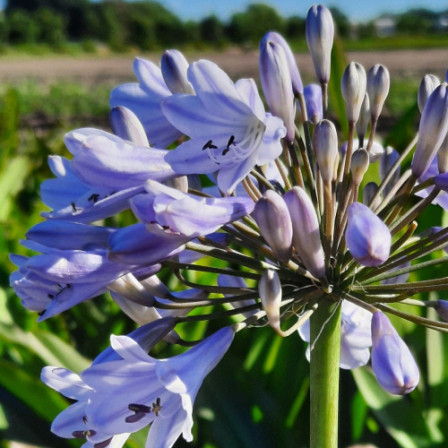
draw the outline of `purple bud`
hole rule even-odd
[[[371,356],[373,371],[380,385],[388,392],[395,395],[401,395],[409,393],[416,387],[419,381],[419,372],[418,367],[408,347],[400,337],[389,320],[382,312],[378,311],[373,314],[372,321],[372,340],[373,342]]]
[[[440,85],[440,80],[434,75],[430,74],[426,74],[423,78],[420,84],[418,92],[418,107],[421,114],[427,101],[427,100],[436,87]]]
[[[351,160],[350,169],[352,175],[352,179],[355,186],[359,186],[360,185],[367,170],[369,166],[369,153],[365,149],[361,148],[354,152]]]
[[[309,10],[307,14],[306,25],[306,36],[307,44],[311,54],[316,74],[320,83],[328,83],[330,78],[331,58],[331,52],[333,44],[334,34],[334,25],[331,13],[324,5],[313,5]]]
[[[412,172],[414,176],[418,178],[426,172],[442,143],[448,131],[448,97],[447,84],[443,83],[437,87],[429,97],[425,105],[420,122],[419,129],[419,135],[417,145],[412,162]]]
[[[268,40],[267,34],[260,44],[260,52],[259,65],[261,82],[265,97],[270,109],[273,114],[282,119],[287,129],[287,133],[286,137],[288,141],[293,142],[295,133],[295,126],[294,122],[295,116],[295,103],[291,78],[285,52],[281,46],[275,42]]]
[[[162,56],[161,61],[161,67],[162,75],[167,86],[173,94],[179,93],[194,94],[194,90],[187,77],[188,63],[182,53],[177,50],[166,50]]]
[[[280,308],[282,297],[282,293],[281,282],[276,271],[268,268],[268,270],[264,271],[261,277],[258,285],[258,289],[262,305],[268,319],[268,321],[272,328],[280,330]]]
[[[123,139],[140,146],[150,146],[144,129],[141,123],[135,114],[128,108],[121,106],[116,106],[111,109],[110,114],[110,123],[114,134]]]
[[[331,182],[333,177],[336,160],[338,153],[338,140],[336,128],[331,121],[324,119],[318,123],[315,127],[312,140],[317,162],[322,178],[324,182]]]
[[[380,176],[381,180],[384,180],[389,173],[393,165],[395,164],[399,157],[399,153],[394,149],[392,147],[388,146],[381,157],[379,166]],[[400,177],[400,167],[398,166],[395,171],[390,181],[383,191],[387,194],[390,190],[398,181]]]
[[[439,316],[443,321],[448,322],[448,301],[446,300],[437,300],[434,307]]]
[[[297,186],[286,192],[284,199],[288,207],[293,225],[293,245],[306,268],[312,275],[319,279],[325,277],[325,262],[323,249],[320,235],[318,218],[312,202],[305,191],[301,188]]]
[[[285,39],[277,32],[272,31],[267,33],[264,37],[262,41],[271,41],[281,46],[285,53],[291,78],[293,91],[296,96],[299,93],[303,93],[304,89],[300,74],[294,55],[290,47]]]
[[[389,229],[377,215],[368,207],[358,202],[351,204],[348,210],[348,219],[345,236],[348,249],[356,261],[365,266],[378,266],[385,262],[389,257],[391,244],[391,235]]]
[[[379,188],[379,186],[374,182],[369,182],[364,186],[363,193],[363,202],[367,207],[371,203]],[[381,198],[377,198],[379,199],[374,203],[376,204],[372,204],[372,208],[376,208],[380,203],[381,202]]]
[[[370,101],[372,119],[377,119],[381,113],[384,103],[389,92],[390,84],[390,78],[388,69],[384,66],[380,64],[377,64],[369,69],[367,77],[367,89]]]
[[[367,81],[365,69],[362,65],[356,62],[351,62],[346,68],[343,74],[341,82],[342,95],[345,102],[346,115],[349,122],[356,122],[359,117],[361,108],[366,92],[366,83]]]
[[[293,233],[291,219],[287,205],[281,196],[273,190],[268,190],[263,198],[259,199],[256,204],[253,212],[253,216],[258,226],[263,237],[272,249],[276,257],[282,262],[286,262],[290,259],[292,250],[292,235]]]
[[[323,118],[322,90],[320,86],[316,84],[310,84],[304,87],[304,94],[308,118],[311,122],[316,123]]]

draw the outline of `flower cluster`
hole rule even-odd
[[[443,301],[426,301],[425,293],[448,289],[446,277],[410,281],[409,273],[448,262],[448,257],[439,255],[448,243],[448,228],[433,228],[417,233],[419,214],[433,203],[445,205],[448,185],[448,86],[430,74],[422,80],[418,100],[422,115],[417,136],[400,153],[375,141],[377,124],[390,87],[388,70],[376,64],[367,71],[357,62],[351,62],[340,79],[349,129],[344,143],[328,113],[328,86],[334,28],[330,12],[319,4],[308,11],[306,35],[319,83],[303,86],[294,56],[284,38],[270,31],[260,43],[260,77],[268,113],[253,79],[232,80],[216,64],[202,59],[190,64],[178,50],[165,51],[160,65],[138,58],[133,65],[138,82],[118,86],[111,94],[111,133],[86,127],[69,133],[64,140],[73,158],[50,157],[49,164],[55,177],[42,183],[41,198],[51,211],[43,215],[46,220],[30,229],[22,245],[39,254],[29,257],[11,255],[18,269],[11,277],[11,284],[26,308],[38,312],[42,321],[107,291],[124,312],[142,326],[128,336],[112,336],[110,347],[79,375],[57,367],[44,368],[42,380],[76,402],[56,418],[52,430],[62,437],[86,438],[86,447],[121,447],[130,433],[151,424],[147,446],[171,447],[180,434],[191,440],[192,404],[203,379],[227,351],[236,330],[268,324],[282,337],[298,332],[311,345],[306,355],[310,358],[320,333],[312,330],[314,313],[328,304],[341,314],[340,368],[352,369],[372,361],[372,368],[381,386],[393,394],[410,393],[418,384],[419,374],[415,359],[386,316],[390,314],[446,332],[447,306]],[[172,359],[156,359],[147,354],[159,340],[187,345],[174,329],[178,323],[221,318],[223,328]],[[394,307],[395,303],[436,308],[443,321],[435,321]],[[134,224],[119,228],[102,225],[105,219],[130,209],[135,217]],[[181,290],[171,291],[156,275],[167,268],[178,278]],[[192,282],[186,272],[207,272],[215,284]],[[373,163],[379,163],[380,181],[365,183],[364,178]],[[410,169],[403,163],[415,147]],[[199,311],[212,305],[212,314]]]

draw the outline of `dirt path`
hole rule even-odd
[[[132,56],[121,56],[104,58],[95,56],[80,58],[62,57],[18,59],[0,59],[0,82],[16,82],[31,77],[44,83],[60,80],[78,81],[93,84],[107,80],[111,82],[121,82],[134,79],[132,71]],[[420,77],[429,71],[443,78],[448,65],[448,49],[434,49],[432,50],[410,50],[379,52],[355,52],[347,54],[347,61],[354,60],[364,64],[367,68],[376,63],[382,63],[388,67],[392,76],[405,76]],[[244,52],[240,50],[235,49],[220,53],[193,53],[186,55],[190,61],[202,58],[210,59],[216,62],[234,78],[256,76],[258,69],[258,52],[254,51]],[[297,58],[304,82],[310,82],[313,78],[313,69],[311,59],[308,54],[298,54]],[[146,57],[154,61],[158,61],[160,54],[152,54]]]

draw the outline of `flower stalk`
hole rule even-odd
[[[329,299],[319,301],[319,306],[310,319],[311,327],[310,387],[310,448],[338,448],[338,415],[339,393],[339,372],[341,329],[341,305]]]

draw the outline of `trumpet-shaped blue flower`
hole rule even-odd
[[[62,438],[73,438],[88,439],[82,448],[121,448],[129,437],[129,432],[120,434],[115,431],[110,433],[103,432],[98,428],[94,428],[86,415],[86,407],[95,396],[95,390],[91,387],[78,375],[65,368],[48,366],[42,370],[41,379],[47,385],[75,402],[56,417],[52,424],[51,431]],[[128,337],[148,350],[167,334],[174,327],[175,321],[171,319],[161,319],[156,322],[145,325],[130,333]],[[122,359],[110,346],[94,360],[92,365],[116,361]]]
[[[256,165],[263,165],[277,158],[282,152],[281,139],[286,135],[286,131],[280,119],[266,113],[253,80],[241,80],[234,84],[227,75],[215,64],[209,61],[202,60],[189,65],[188,77],[197,95],[173,95],[163,101],[162,108],[166,116],[174,126],[191,138],[166,156],[166,160],[178,174],[209,173],[217,172],[217,185],[226,194],[231,193],[239,182],[245,178]]]
[[[102,354],[92,365],[78,376],[64,369],[48,367],[43,371],[42,379],[51,387],[69,397],[79,401],[58,416],[53,425],[53,431],[63,437],[88,437],[89,441],[99,443],[112,437],[123,439],[130,433],[135,432],[151,424],[146,445],[161,448],[170,448],[181,434],[188,441],[192,440],[191,430],[193,425],[192,411],[195,398],[204,378],[222,358],[233,340],[234,332],[232,328],[225,327],[212,335],[190,350],[172,358],[159,360],[147,355],[148,339],[143,349],[132,336],[111,336],[111,348]],[[158,327],[149,342],[156,342],[166,335],[172,321],[160,320],[146,326],[146,331],[150,330],[154,325]]]

